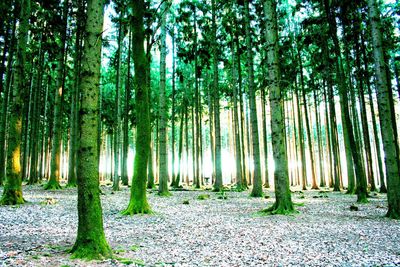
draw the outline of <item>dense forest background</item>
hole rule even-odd
[[[273,184],[274,160],[272,149],[272,111],[268,99],[271,83],[268,73],[267,10],[260,1],[246,2],[225,1],[214,3],[203,1],[156,2],[146,2],[145,25],[145,46],[148,65],[147,77],[150,89],[151,149],[148,172],[149,187],[160,180],[160,175],[166,175],[174,187],[192,184],[198,188],[206,183],[235,184],[244,188],[255,183],[268,187]],[[382,36],[383,59],[389,96],[389,111],[379,115],[379,93],[376,83],[373,52],[373,30],[366,2],[338,1],[282,1],[277,7],[277,13],[281,99],[283,111],[286,145],[290,184],[315,188],[329,186],[335,189],[346,188],[351,194],[363,179],[371,190],[386,192],[384,150],[380,117],[388,117],[393,126],[394,137],[397,141],[398,100],[400,96],[399,77],[399,3],[382,2],[376,5],[381,18],[378,30]],[[8,126],[13,109],[13,83],[20,82],[21,136],[21,176],[31,184],[50,179],[50,188],[57,188],[60,181],[67,180],[69,185],[75,185],[78,136],[79,79],[84,21],[84,1],[49,1],[45,4],[31,1],[27,41],[24,53],[24,81],[15,80],[17,68],[16,42],[21,7],[13,1],[4,1],[1,7],[3,18],[1,26],[1,82],[2,110],[0,142],[5,149],[7,145]],[[100,180],[114,182],[114,189],[118,190],[120,179],[125,186],[133,173],[134,139],[136,126],[132,57],[132,32],[129,24],[131,8],[128,1],[114,1],[106,4],[100,89]],[[6,150],[0,149],[0,185],[5,181]]]

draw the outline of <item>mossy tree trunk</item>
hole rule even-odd
[[[150,125],[149,101],[148,84],[146,80],[146,71],[147,61],[144,49],[144,28],[143,19],[145,11],[144,0],[137,0],[131,2],[133,12],[132,15],[132,50],[135,72],[135,76],[134,80],[135,86],[136,114],[137,124],[136,143],[135,141],[136,153],[134,161],[134,172],[132,182],[130,200],[128,206],[122,213],[126,215],[130,215],[140,213],[150,213],[151,211],[147,200],[146,191],[147,170],[148,158],[149,160],[151,130]]]
[[[3,94],[4,96],[1,103],[0,132],[0,186],[3,185],[6,178],[6,153],[7,153],[5,145],[6,143],[6,133],[8,112],[7,111],[10,95],[12,90],[11,86],[11,82],[12,64],[7,64],[5,81],[4,86]],[[17,20],[16,22],[17,16],[17,9],[14,10],[15,15],[12,21],[12,31],[10,40],[10,44],[14,44],[16,40],[16,28]],[[10,45],[10,47],[8,50],[7,62],[12,62],[14,57],[15,47],[14,45]]]
[[[63,0],[63,10],[61,15],[62,19],[62,24],[58,25],[59,33],[57,55],[57,78],[55,92],[53,123],[52,142],[51,160],[50,167],[51,169],[50,174],[50,178],[48,182],[43,188],[47,190],[61,189],[59,182],[61,174],[60,164],[61,148],[62,124],[62,107],[63,95],[65,79],[65,46],[67,26],[68,10],[68,0]]]
[[[252,155],[254,167],[253,178],[253,188],[251,194],[252,197],[260,197],[263,195],[262,186],[261,168],[260,161],[260,155],[259,138],[258,123],[256,101],[255,89],[254,80],[254,68],[253,55],[252,46],[253,48],[252,39],[251,27],[250,8],[250,0],[244,0],[244,18],[246,37],[247,57],[248,85],[249,97],[250,115],[250,119],[252,146]]]
[[[162,196],[169,196],[170,194],[168,187],[169,174],[168,169],[168,162],[167,139],[167,122],[168,108],[166,102],[166,58],[167,54],[166,39],[166,19],[168,7],[168,3],[164,0],[162,10],[161,24],[160,47],[160,77],[159,100],[159,105],[160,110],[159,139],[158,137],[159,145],[159,187],[158,194]]]
[[[22,122],[22,113],[24,104],[23,97],[27,90],[25,80],[26,48],[28,39],[29,21],[31,6],[30,0],[22,0],[19,7],[20,11],[19,18],[20,18],[19,27],[17,34],[17,49],[14,78],[9,104],[11,105],[10,110],[9,128],[7,148],[6,180],[0,204],[5,205],[23,204],[24,200],[22,194],[21,158],[21,144]]]
[[[273,214],[286,214],[294,212],[294,208],[291,198],[291,194],[289,185],[288,166],[285,141],[285,126],[283,108],[283,96],[280,87],[280,76],[278,42],[278,26],[276,10],[276,0],[264,0],[264,9],[266,28],[266,36],[267,62],[269,73],[270,92],[269,96],[271,111],[271,124],[272,144],[275,167],[274,174],[275,194],[276,200],[272,207],[268,208],[266,211]]]
[[[388,209],[386,216],[395,219],[400,219],[400,178],[398,152],[398,143],[396,142],[395,133],[391,119],[390,95],[388,91],[392,89],[388,86],[388,81],[385,66],[380,18],[377,0],[368,0],[369,16],[372,33],[373,48],[376,82],[379,117],[381,128],[382,140],[385,157],[385,163],[387,179],[387,187]]]
[[[112,252],[106,240],[103,227],[102,211],[100,199],[99,180],[99,152],[98,148],[99,106],[99,92],[102,38],[103,16],[103,0],[87,0],[87,16],[84,37],[84,43],[82,63],[82,70],[79,89],[81,93],[81,104],[79,112],[80,116],[80,141],[78,153],[78,178],[77,182],[78,188],[78,229],[76,241],[71,251],[73,258],[80,258],[89,260],[107,257],[111,257]]]

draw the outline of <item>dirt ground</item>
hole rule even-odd
[[[65,189],[58,191],[45,191],[39,186],[24,186],[24,196],[28,203],[20,206],[0,206],[0,266],[185,266],[400,266],[400,222],[384,218],[387,207],[386,195],[373,194],[368,204],[356,204],[358,211],[351,211],[350,206],[355,203],[357,197],[335,192],[323,193],[319,191],[294,192],[292,196],[299,214],[289,216],[263,216],[258,212],[273,203],[273,192],[266,191],[267,198],[249,198],[249,192],[226,192],[224,200],[221,194],[208,191],[188,191],[172,192],[172,197],[159,197],[152,191],[148,195],[154,215],[121,216],[120,212],[127,206],[129,198],[129,188],[124,188],[114,194],[109,187],[103,187],[102,202],[106,235],[115,255],[114,259],[88,262],[69,259],[68,249],[73,245],[76,236],[77,224],[76,189]],[[197,199],[200,194],[209,195],[209,199],[202,200]]]

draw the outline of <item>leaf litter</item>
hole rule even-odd
[[[129,198],[129,189],[125,187],[120,191],[113,193],[110,187],[103,187],[102,204],[106,237],[114,252],[114,258],[88,262],[70,259],[68,252],[75,240],[77,225],[76,189],[65,189],[58,191],[44,191],[38,186],[25,186],[23,195],[29,202],[21,206],[0,206],[0,266],[166,266],[393,266],[400,265],[400,222],[384,218],[387,206],[386,195],[377,194],[368,204],[357,204],[358,211],[349,210],[355,203],[357,197],[335,192],[325,192],[327,197],[320,198],[317,191],[306,191],[301,194],[292,193],[293,200],[300,213],[292,216],[260,216],[258,212],[273,204],[274,198],[250,198],[248,192],[225,192],[228,197],[221,199],[219,193],[207,192],[208,198],[200,201],[203,191],[175,191],[171,197],[160,197],[155,194],[148,194],[149,202],[155,214],[149,215],[123,216],[119,212],[126,208]],[[268,192],[272,197],[274,192]]]

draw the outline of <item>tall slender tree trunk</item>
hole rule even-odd
[[[2,197],[0,201],[0,204],[5,205],[23,204],[24,200],[22,194],[21,157],[22,112],[24,104],[23,97],[27,90],[25,80],[26,48],[28,39],[29,21],[31,6],[30,0],[24,0],[20,2],[19,26],[17,34],[17,50],[13,87],[11,90],[12,94],[9,102],[11,106],[10,109],[10,117],[9,121],[10,125],[7,146],[7,154],[6,179]]]
[[[221,191],[223,188],[222,170],[221,151],[221,141],[220,118],[219,91],[218,62],[218,58],[217,39],[216,41],[217,35],[216,8],[216,1],[212,0],[212,43],[213,65],[213,103],[214,119],[215,141],[215,181],[213,191]]]
[[[245,189],[243,185],[243,180],[242,157],[241,147],[240,132],[239,117],[238,106],[238,96],[236,71],[235,53],[234,44],[232,44],[232,50],[231,48],[232,56],[232,78],[233,100],[233,119],[234,123],[233,125],[234,129],[235,153],[236,159],[235,163],[236,173],[236,190],[241,191]]]
[[[262,186],[262,182],[260,160],[259,134],[258,129],[258,124],[257,111],[255,90],[254,79],[254,66],[253,59],[251,26],[250,11],[250,0],[245,0],[244,2],[245,16],[244,14],[245,20],[246,44],[247,48],[247,60],[248,82],[249,97],[250,115],[250,120],[252,144],[252,153],[254,169],[253,176],[253,188],[251,194],[252,197],[260,197],[263,195]]]
[[[68,180],[67,187],[75,187],[77,182],[77,163],[78,133],[78,122],[79,98],[80,94],[79,90],[80,74],[81,67],[82,49],[82,39],[83,37],[82,32],[83,28],[83,24],[79,18],[79,15],[82,15],[84,7],[83,6],[82,0],[77,1],[78,8],[77,15],[77,29],[75,43],[74,66],[74,83],[71,89],[71,101],[70,124],[70,141],[69,145],[70,151],[69,150],[68,169]]]
[[[306,121],[306,129],[308,145],[311,164],[311,172],[312,188],[310,189],[319,189],[316,180],[315,162],[314,157],[314,151],[312,143],[310,125],[310,120],[311,118],[308,113],[308,107],[305,89],[302,61],[300,51],[298,51],[299,64],[300,70],[300,76],[302,92],[302,96],[304,109],[305,114],[304,114]]]
[[[4,96],[2,101],[0,123],[0,186],[3,185],[6,178],[6,156],[7,150],[6,143],[7,133],[6,135],[8,125],[7,121],[8,113],[9,101],[12,89],[11,87],[12,75],[12,64],[14,56],[15,49],[15,45],[10,45],[8,52],[7,61],[8,62],[6,69],[6,76],[4,85],[5,89],[3,91]],[[11,38],[10,43],[14,44],[16,40],[16,30],[17,8],[14,8],[15,15],[13,20]],[[2,80],[0,83],[3,83]]]
[[[162,196],[169,196],[170,194],[168,188],[169,173],[168,172],[168,161],[167,138],[167,117],[168,109],[166,103],[166,58],[167,54],[166,39],[166,14],[168,9],[167,2],[164,1],[162,10],[161,25],[160,48],[160,79],[159,104],[160,108],[159,149],[159,187],[158,194]]]
[[[82,96],[80,110],[80,142],[78,156],[78,229],[76,241],[71,251],[73,258],[80,258],[89,260],[94,259],[99,259],[112,256],[112,252],[106,240],[103,227],[102,212],[100,199],[99,180],[99,156],[98,143],[99,93],[101,54],[101,49],[102,43],[98,38],[102,35],[103,19],[103,1],[93,0],[88,0],[87,5],[87,19],[85,29],[85,34],[82,63],[82,73],[80,83],[80,89]]]
[[[51,169],[50,174],[50,178],[48,182],[44,187],[44,189],[49,190],[61,189],[59,182],[61,175],[60,161],[61,151],[62,125],[62,104],[64,87],[65,79],[65,46],[67,26],[68,12],[68,0],[63,0],[63,11],[61,16],[63,23],[59,27],[60,32],[59,33],[60,39],[58,44],[57,63],[57,78],[55,92],[53,126],[52,144],[51,159],[50,167]]]
[[[299,103],[300,101],[298,93],[298,88],[297,81],[295,81],[295,89],[296,103],[297,111],[298,131],[299,138],[300,158],[301,166],[302,188],[303,190],[307,190],[307,181],[306,162],[305,152],[304,141],[304,134],[303,125],[302,110]]]
[[[285,146],[285,129],[282,97],[283,97],[280,87],[280,76],[278,42],[278,24],[276,10],[276,0],[264,0],[264,9],[266,25],[267,59],[269,74],[269,78],[271,86],[269,95],[271,111],[271,125],[272,143],[275,166],[274,174],[275,188],[275,202],[271,208],[266,211],[275,214],[287,214],[294,211],[289,184],[287,156]]]
[[[175,125],[176,107],[176,89],[175,78],[176,74],[175,67],[175,26],[172,26],[171,39],[172,37],[172,94],[171,99],[172,97],[171,124],[171,147],[172,157],[171,161],[172,171],[172,179],[171,186],[175,187],[176,171],[175,165],[176,159],[175,147],[176,141],[176,129]],[[179,182],[178,185],[179,187]]]
[[[136,109],[137,129],[135,147],[136,145],[136,153],[134,163],[134,174],[132,179],[131,194],[129,203],[127,209],[122,213],[128,215],[140,213],[150,213],[150,207],[147,201],[146,190],[147,168],[150,149],[151,128],[150,127],[149,96],[149,86],[146,80],[146,76],[147,60],[144,49],[144,28],[143,20],[145,12],[144,0],[138,0],[131,3],[133,12],[132,17],[132,48],[133,46],[132,52],[135,70],[135,91]]]
[[[320,180],[320,187],[325,187],[326,185],[326,178],[325,180],[326,175],[324,169],[325,164],[324,163],[324,157],[322,145],[321,129],[320,122],[321,121],[320,116],[319,107],[317,99],[317,94],[316,90],[313,90],[313,95],[315,107],[316,127],[318,151],[318,160],[319,164]]]
[[[120,136],[121,130],[121,100],[120,102],[121,96],[121,68],[122,54],[124,34],[123,35],[124,30],[122,24],[122,20],[124,17],[124,12],[123,9],[119,16],[118,29],[118,46],[116,56],[116,85],[115,83],[116,88],[115,103],[114,101],[115,107],[115,111],[116,111],[114,119],[114,161],[113,184],[113,191],[120,191],[120,170],[121,140]]]
[[[391,109],[389,103],[390,95],[388,91],[392,89],[388,86],[387,80],[384,57],[379,11],[376,0],[368,0],[370,23],[372,31],[372,35],[374,59],[376,78],[377,97],[378,103],[379,117],[381,128],[382,139],[385,156],[385,163],[387,179],[387,185],[388,211],[386,216],[391,218],[400,219],[400,178],[398,152],[398,144],[396,140],[392,122],[391,121]]]
[[[127,60],[127,75],[125,83],[125,88],[124,101],[125,103],[123,117],[123,128],[122,132],[123,136],[122,143],[122,149],[121,176],[122,184],[127,186],[129,184],[128,173],[128,163],[129,141],[129,112],[130,108],[131,88],[131,61],[132,39],[132,33],[133,32],[129,31],[129,40]]]

